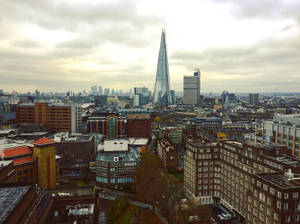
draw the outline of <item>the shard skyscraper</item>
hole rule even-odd
[[[172,104],[171,96],[170,91],[170,85],[169,70],[168,63],[167,50],[166,43],[165,30],[163,29],[162,31],[160,47],[158,61],[157,67],[156,78],[154,93],[153,103],[158,105],[162,105],[166,106]]]

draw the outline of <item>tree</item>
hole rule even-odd
[[[122,212],[126,209],[129,204],[129,203],[128,199],[124,197],[120,197],[110,203],[109,206],[107,213],[107,223],[110,224],[115,224],[117,220],[122,214]]]
[[[146,151],[145,151],[141,153],[141,160],[139,164],[137,165],[135,173],[136,175],[135,188],[137,192],[138,198],[141,200],[151,204],[154,204],[154,194],[156,186],[155,182],[160,174],[162,170],[162,165],[161,161],[158,156],[150,152]]]

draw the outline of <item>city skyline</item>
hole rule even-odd
[[[300,66],[298,62],[300,58],[299,18],[300,3],[296,1],[265,0],[259,3],[247,0],[242,2],[210,0],[204,1],[192,1],[187,4],[172,1],[172,7],[170,2],[146,1],[76,1],[32,1],[2,1],[0,5],[3,14],[0,21],[0,67],[1,89],[8,91],[32,92],[36,89],[46,92],[60,92],[70,90],[81,91],[99,83],[110,88],[127,90],[136,86],[145,86],[150,89],[154,89],[158,45],[161,28],[165,26],[168,33],[170,76],[172,89],[179,93],[183,88],[182,77],[191,73],[195,67],[199,67],[202,73],[202,84],[203,92],[221,92],[225,90],[232,92],[297,92],[300,85]]]

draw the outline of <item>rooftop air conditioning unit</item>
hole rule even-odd
[[[118,162],[119,161],[119,157],[114,157],[114,162]]]

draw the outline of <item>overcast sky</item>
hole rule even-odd
[[[183,91],[183,75],[192,75],[194,68],[200,68],[202,74],[201,81],[201,92],[220,92],[224,90],[235,92],[300,91],[300,0],[197,0],[193,1],[159,0],[97,0],[93,1],[65,0],[52,1],[40,0],[0,0],[0,90],[32,91],[38,89],[44,92],[55,91],[75,91],[90,90],[91,85],[100,85],[104,88],[110,88],[127,90],[134,87],[146,86],[153,92],[162,27],[166,28],[166,33],[171,85],[171,89]]]

